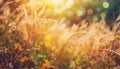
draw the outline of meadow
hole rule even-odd
[[[80,24],[73,23],[69,26],[66,22],[68,22],[63,18],[48,18],[47,16],[46,9],[47,7],[45,3],[41,1],[33,0],[30,3],[29,0],[9,0],[5,2],[4,3],[0,2],[0,68],[5,69],[119,69],[120,67],[120,22],[114,22],[113,26],[112,27],[107,24],[106,23],[104,18],[103,18],[98,22],[95,21],[91,22],[87,22],[84,18],[83,20],[78,23]],[[36,5],[32,5],[33,2],[37,1]]]

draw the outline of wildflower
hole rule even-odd
[[[42,65],[42,69],[48,69],[46,68],[50,66],[50,65],[47,59],[45,59],[43,64]]]
[[[51,41],[51,37],[49,36],[45,36],[45,40],[47,41]]]
[[[24,62],[29,60],[30,59],[26,56],[25,56],[21,59],[19,60],[22,62]]]
[[[17,50],[22,51],[23,49],[19,43],[15,43],[17,44],[14,44],[15,50]]]

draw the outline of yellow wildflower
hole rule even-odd
[[[51,37],[49,36],[45,36],[45,40],[47,41],[51,41]]]

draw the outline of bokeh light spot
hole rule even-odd
[[[109,8],[109,3],[107,2],[103,2],[103,7],[105,8]]]
[[[82,16],[83,15],[83,11],[81,10],[79,10],[76,12],[77,16]]]
[[[99,15],[101,15],[101,17],[105,18],[106,17],[106,13],[104,12],[103,12]]]
[[[88,9],[87,13],[88,15],[92,15],[93,14],[93,10],[92,9]]]

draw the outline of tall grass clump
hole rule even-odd
[[[0,15],[1,13],[0,20],[0,68],[26,68],[51,69],[49,68],[56,69],[103,69],[118,68],[120,63],[119,55],[120,51],[119,48],[120,44],[119,25],[119,21],[117,24],[115,23],[112,30],[110,30],[110,27],[106,24],[104,20],[101,20],[101,22],[91,23],[86,23],[84,19],[79,25],[73,24],[70,28],[61,18],[61,22],[58,20],[47,18],[47,13],[45,10],[47,9],[47,5],[44,0],[25,0],[27,1],[21,0],[7,0],[0,3]]]

